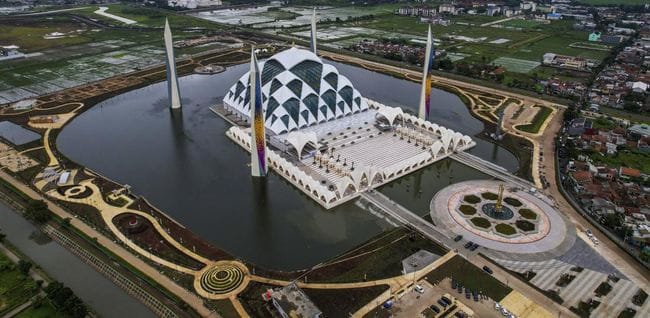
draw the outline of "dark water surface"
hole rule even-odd
[[[262,191],[251,182],[248,154],[223,135],[229,126],[207,108],[220,102],[224,94],[247,69],[247,65],[229,67],[224,73],[212,75],[189,75],[179,79],[184,104],[182,117],[172,115],[167,108],[166,83],[158,83],[111,98],[95,106],[75,119],[60,133],[57,144],[60,151],[75,161],[121,183],[132,185],[135,193],[144,195],[155,205],[205,239],[243,259],[268,268],[286,270],[300,269],[315,265],[371,238],[389,227],[385,222],[358,207],[352,202],[326,211],[272,172],[268,178],[266,190]],[[445,160],[385,187],[381,190],[416,210],[424,210],[433,194],[449,183],[485,177],[482,173],[450,160]],[[361,94],[386,104],[414,108],[419,98],[419,88],[417,84],[347,65],[329,62],[350,78]],[[480,132],[484,125],[472,116],[459,98],[452,94],[433,89],[432,121],[470,135]],[[515,171],[518,163],[510,152],[478,139],[478,146],[471,152]],[[412,200],[413,193],[406,184],[418,181],[422,190],[419,200]]]

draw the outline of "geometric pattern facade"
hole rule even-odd
[[[280,134],[331,120],[362,111],[367,110],[369,106],[346,77],[340,74],[336,68],[328,64],[323,64],[322,60],[312,52],[303,49],[291,48],[275,55],[263,62],[259,63],[261,71],[262,100],[265,116],[265,127],[274,134]],[[250,114],[250,96],[249,73],[245,73],[229,90],[223,100],[225,104],[239,112],[241,116],[248,118]]]

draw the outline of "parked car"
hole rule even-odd
[[[457,235],[454,239],[455,242],[457,242],[461,240],[462,240],[463,236],[461,235]]]
[[[468,242],[463,246],[466,248],[470,248],[473,244],[474,243],[470,241]]]
[[[472,251],[476,250],[479,246],[479,245],[475,243],[474,242],[470,248],[471,252]]]
[[[458,284],[453,278],[451,281],[451,287],[452,289],[456,289],[458,285]]]
[[[463,289],[463,286],[459,284],[457,288],[458,293],[462,293]]]
[[[493,273],[492,269],[487,266],[483,266],[483,268],[482,269],[489,274],[493,274]]]
[[[441,299],[449,305],[453,304],[452,303],[452,301],[448,298],[446,296],[442,296]]]
[[[446,302],[445,303],[442,299],[438,299],[437,302],[438,304],[444,308],[446,308],[448,306]]]
[[[429,308],[436,313],[440,313],[441,311],[437,306],[432,304]]]
[[[414,288],[415,291],[421,294],[424,293],[424,288],[420,285],[415,285]]]

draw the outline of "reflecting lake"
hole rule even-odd
[[[183,104],[183,116],[172,116],[168,109],[166,82],[159,83],[125,93],[100,103],[73,120],[60,134],[57,141],[58,148],[71,159],[120,183],[131,185],[134,192],[142,195],[159,208],[210,242],[243,259],[271,269],[290,270],[306,268],[318,264],[367,240],[388,228],[388,224],[351,202],[326,211],[272,172],[263,191],[251,181],[248,154],[225,136],[228,124],[207,108],[220,102],[224,94],[247,69],[249,65],[238,65],[216,75],[189,75],[179,79]],[[399,202],[419,203],[411,208],[417,209],[421,202],[428,202],[436,191],[453,182],[488,177],[480,172],[450,160],[444,160],[386,186],[381,189]],[[420,85],[351,66],[328,61],[350,79],[362,95],[386,104],[415,109],[420,95]],[[432,121],[472,136],[483,129],[483,124],[471,116],[465,105],[453,94],[434,89],[432,93]],[[517,170],[517,160],[511,153],[490,143],[476,139],[477,145],[471,152],[501,165],[512,171]],[[414,182],[418,183],[420,200],[412,200]]]

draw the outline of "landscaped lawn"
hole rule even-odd
[[[465,215],[472,215],[476,214],[476,208],[473,207],[468,205],[461,205],[459,208],[460,211]]]
[[[535,115],[531,123],[522,125],[515,126],[515,128],[521,131],[532,133],[538,133],[541,127],[547,119],[552,112],[552,109],[548,107],[540,105],[536,105],[539,109]]]
[[[537,218],[537,214],[531,210],[526,208],[522,209],[521,209],[518,211],[521,216],[527,219],[533,220]]]
[[[518,228],[523,231],[528,232],[534,230],[535,228],[534,224],[528,221],[522,220],[517,220],[515,223],[517,228]]]
[[[431,283],[436,283],[447,277],[458,280],[464,286],[473,290],[481,291],[486,295],[496,301],[500,301],[513,290],[510,288],[472,264],[460,256],[456,255],[439,267],[426,275],[425,279]]]
[[[480,217],[475,217],[470,220],[475,226],[482,228],[489,228],[491,224],[486,218]]]
[[[516,232],[515,228],[510,225],[502,223],[495,225],[495,230],[500,233],[506,235],[511,235],[516,234]]]
[[[482,200],[477,196],[473,195],[467,195],[464,197],[464,201],[469,203],[474,204],[478,203]]]
[[[518,207],[522,206],[522,203],[517,199],[510,197],[506,197],[505,199],[504,197],[504,202],[514,207]]]
[[[496,200],[498,199],[498,195],[492,192],[484,192],[480,194],[484,199],[489,200]]]

